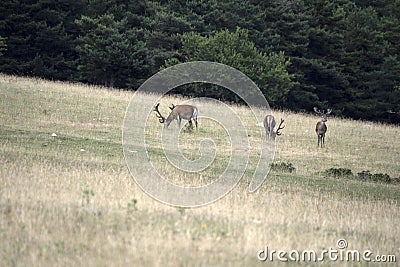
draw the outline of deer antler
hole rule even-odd
[[[276,135],[279,136],[281,135],[281,132],[278,132],[281,130],[286,127],[285,126],[284,124],[283,127],[281,127],[284,121],[281,117],[281,120],[277,130],[276,131]]]
[[[332,111],[332,109],[327,109],[327,110],[325,113],[324,110],[320,111],[316,108],[318,107],[314,107],[314,111],[319,115],[329,115]]]
[[[323,114],[322,112],[317,109],[317,107],[314,107],[314,112],[320,115]]]
[[[157,118],[158,118],[160,123],[164,123],[165,119],[161,114],[158,109],[158,108],[160,104],[159,102],[155,107],[154,110],[156,113]]]

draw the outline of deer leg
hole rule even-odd
[[[181,118],[179,116],[175,119],[177,119],[179,130],[181,126]]]
[[[197,131],[198,125],[197,118],[194,119],[196,129]]]
[[[188,123],[189,121],[189,128],[192,128],[193,127],[191,119],[189,119]]]

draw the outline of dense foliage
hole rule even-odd
[[[234,0],[222,1],[208,0],[136,1],[122,0],[116,1],[104,0],[19,1],[3,0],[0,4],[0,72],[61,80],[86,82],[114,87],[135,89],[145,80],[163,67],[180,62],[195,60],[218,61],[239,69],[255,81],[273,106],[299,110],[311,111],[313,106],[333,108],[336,115],[400,124],[400,11],[400,0],[381,0],[377,1],[347,0],[332,1],[324,0],[301,1],[297,0],[264,1],[254,0]],[[214,91],[214,97],[236,101],[223,92]],[[194,86],[192,91],[181,91],[185,93],[197,94]]]
[[[209,61],[222,63],[237,69],[241,71],[254,81],[266,97],[270,104],[282,103],[285,99],[293,84],[286,68],[290,63],[285,57],[282,52],[278,53],[272,52],[268,54],[258,51],[253,42],[249,41],[248,31],[238,28],[234,33],[227,30],[216,32],[214,36],[205,37],[193,32],[183,35],[181,39],[182,41],[181,56],[172,58],[167,60],[165,66],[171,66],[181,62],[200,61]],[[204,96],[231,101],[239,101],[236,95],[223,88],[215,86],[210,86],[198,83],[196,84],[190,84],[173,92],[193,96]],[[227,76],[223,78],[229,79]]]

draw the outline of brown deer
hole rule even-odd
[[[285,126],[285,125],[282,127],[284,121],[282,118],[281,120],[277,130],[275,132],[274,129],[276,124],[274,116],[270,115],[268,115],[264,118],[263,125],[266,130],[266,133],[267,139],[271,139],[274,140],[276,136],[282,135],[281,134],[280,130],[282,130]]]
[[[321,120],[317,122],[315,131],[316,131],[318,137],[318,141],[317,146],[320,147],[324,146],[325,135],[327,131],[326,120],[327,122],[327,117],[332,111],[331,109],[327,109],[327,110],[326,114],[323,110],[322,112],[320,111],[315,107],[314,108],[314,112],[320,116],[321,116]]]
[[[157,118],[158,118],[160,123],[164,123],[164,127],[168,128],[168,127],[172,121],[176,119],[180,128],[181,124],[181,120],[184,119],[189,121],[189,126],[192,127],[192,118],[195,123],[196,128],[197,130],[198,125],[197,118],[198,114],[198,110],[196,106],[190,105],[173,105],[169,107],[171,111],[167,118],[163,117],[161,113],[159,112],[158,108],[160,103],[159,103],[155,106],[154,110],[156,113]]]

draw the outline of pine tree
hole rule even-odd
[[[115,20],[114,15],[110,14],[106,14],[95,18],[84,16],[79,20],[77,20],[77,24],[80,28],[82,35],[79,39],[79,45],[76,47],[80,57],[79,69],[85,80],[92,83],[113,87],[123,87],[130,83],[128,77],[134,77],[141,72],[142,66],[146,64],[147,51],[143,40],[143,32],[139,29],[129,29],[127,19],[125,18],[119,21]]]

